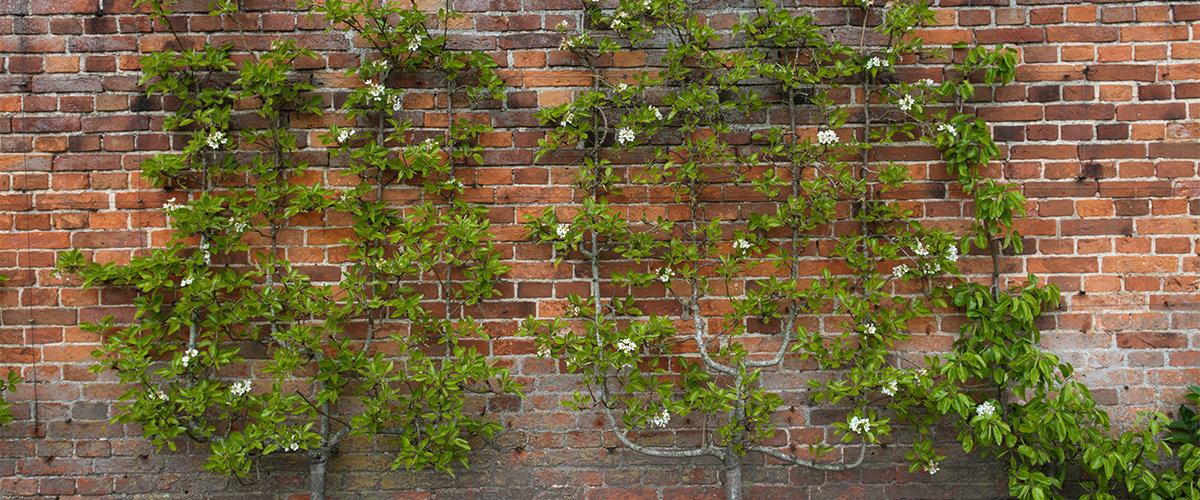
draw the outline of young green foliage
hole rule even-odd
[[[159,447],[176,448],[183,436],[209,445],[208,470],[245,477],[256,459],[278,453],[303,453],[310,461],[310,495],[323,499],[327,463],[341,439],[350,434],[387,435],[398,444],[393,466],[451,472],[453,463],[467,464],[471,435],[492,436],[500,426],[466,407],[469,393],[520,393],[504,368],[489,364],[482,354],[459,344],[464,337],[485,336],[482,326],[465,313],[466,307],[497,295],[493,280],[507,271],[491,241],[485,211],[455,198],[463,187],[452,175],[453,166],[480,154],[472,139],[487,128],[458,119],[447,129],[418,132],[441,137],[415,143],[411,124],[394,119],[401,90],[386,87],[389,76],[437,61],[455,90],[477,81],[474,94],[497,95],[503,90],[488,57],[445,50],[446,37],[428,37],[424,14],[412,8],[361,1],[312,7],[335,26],[397,16],[406,22],[372,24],[381,57],[350,70],[348,74],[379,78],[354,91],[342,109],[358,125],[332,128],[324,140],[334,156],[348,158],[344,173],[360,181],[350,188],[334,188],[314,176],[303,154],[308,136],[291,126],[293,115],[322,115],[321,98],[295,68],[296,60],[316,54],[285,38],[266,51],[243,53],[230,46],[150,53],[143,61],[148,95],[178,100],[178,107],[164,125],[185,141],[180,151],[156,155],[143,164],[143,174],[156,185],[179,190],[163,209],[175,233],[167,244],[125,264],[90,262],[78,249],[60,254],[59,268],[83,276],[85,285],[125,286],[137,290],[133,320],[120,326],[110,317],[83,329],[105,335],[102,348],[93,353],[129,387],[117,422],[140,424],[145,436]],[[336,281],[322,268],[292,262],[287,247],[302,217],[351,220],[354,237],[341,241],[347,257]],[[385,189],[407,187],[408,182],[421,182],[422,201],[411,206],[391,206],[381,198]],[[153,1],[153,10],[161,21],[171,13],[169,3]],[[221,5],[212,14],[237,18],[237,4]],[[362,410],[351,416],[343,412],[349,405]],[[252,111],[242,111],[237,103],[253,103]],[[435,275],[433,289],[420,285]],[[442,12],[443,23],[455,13]]]
[[[958,247],[948,232],[926,229],[904,208],[877,199],[908,179],[905,168],[864,161],[872,148],[913,127],[896,122],[865,137],[839,131],[862,105],[836,99],[850,82],[876,91],[886,103],[898,100],[890,94],[912,90],[923,102],[932,97],[932,84],[875,85],[901,55],[921,51],[921,44],[896,36],[894,45],[880,50],[827,41],[812,18],[763,2],[724,35],[699,20],[693,7],[680,1],[620,4],[613,12],[587,7],[588,30],[566,37],[563,44],[593,69],[595,84],[572,102],[542,111],[543,122],[558,125],[542,143],[542,156],[573,144],[583,148],[577,185],[589,195],[574,213],[548,209],[528,223],[539,242],[553,243],[558,262],[575,255],[590,272],[591,297],[571,296],[569,320],[528,320],[522,331],[537,338],[543,354],[567,359],[567,367],[588,385],[567,406],[602,410],[622,444],[642,453],[665,457],[715,456],[727,465],[729,498],[740,498],[739,472],[743,454],[756,451],[798,465],[834,470],[860,465],[865,445],[890,434],[889,420],[870,397],[880,389],[896,397],[886,406],[905,407],[916,402],[899,394],[920,385],[916,367],[897,365],[890,349],[908,337],[906,322],[929,311],[927,298],[901,296],[888,291],[903,282],[921,283],[955,269]],[[775,415],[786,399],[761,381],[764,372],[776,370],[791,351],[840,376],[810,383],[816,400],[848,405],[846,421],[834,424],[848,441],[858,442],[857,458],[840,463],[813,460],[763,444],[778,433]],[[609,82],[593,61],[652,39],[667,46],[660,71]],[[703,438],[697,447],[664,448],[639,445],[637,434],[687,417]],[[614,206],[614,197],[647,184],[670,207],[653,220],[626,206]],[[766,201],[733,222],[722,216],[721,191],[745,187]],[[907,33],[932,14],[921,3],[904,3],[907,13],[875,28],[879,33]],[[674,303],[670,313],[643,314],[639,300],[662,295]],[[614,164],[613,159],[630,150],[648,151],[654,149],[645,165]],[[832,443],[805,443],[814,459],[833,449]],[[848,233],[832,229],[847,215],[861,231]],[[811,257],[820,243],[828,246],[834,264]],[[887,274],[883,263],[905,261]],[[900,112],[913,111],[913,104],[901,104]],[[605,259],[625,261],[618,269]]]
[[[924,1],[846,2],[864,21],[858,47],[827,40],[810,18],[764,0],[742,16],[729,35],[712,28],[694,5],[672,0],[618,3],[612,11],[587,2],[581,32],[566,33],[561,48],[575,53],[593,72],[594,84],[566,104],[543,110],[542,121],[555,127],[540,144],[539,160],[568,147],[580,147],[578,187],[588,195],[575,210],[549,209],[527,221],[533,238],[554,247],[557,264],[571,259],[590,271],[591,296],[571,296],[567,318],[527,320],[522,332],[536,337],[542,355],[559,358],[587,384],[567,406],[602,411],[621,443],[637,452],[664,457],[714,456],[726,463],[728,498],[740,498],[740,457],[753,450],[798,465],[837,469],[861,462],[814,462],[761,444],[777,432],[772,418],[786,397],[760,381],[793,351],[830,375],[809,380],[814,400],[847,406],[847,420],[832,425],[862,446],[890,434],[890,414],[916,429],[910,468],[936,473],[943,458],[930,439],[934,426],[952,421],[962,448],[1007,461],[1011,493],[1023,499],[1058,496],[1069,464],[1081,465],[1089,486],[1102,493],[1123,485],[1128,493],[1189,491],[1188,472],[1154,476],[1145,466],[1172,452],[1153,440],[1164,419],[1151,415],[1147,429],[1108,439],[1108,418],[1083,385],[1071,379],[1073,368],[1038,347],[1037,317],[1058,305],[1058,289],[1029,276],[1026,285],[1004,291],[999,264],[1002,252],[1020,252],[1021,240],[1012,223],[1025,209],[1020,192],[980,173],[999,152],[987,124],[965,105],[978,89],[1010,83],[1018,60],[1011,48],[953,45],[949,55],[925,47],[915,28],[932,23],[933,13]],[[903,205],[886,201],[887,193],[909,184],[908,169],[875,154],[882,146],[917,139],[940,149],[948,170],[973,199],[975,210],[970,232],[955,234],[926,228]],[[952,305],[967,318],[951,351],[908,364],[893,348],[907,338],[909,320]],[[663,46],[662,69],[612,81],[597,63],[618,52]],[[675,448],[639,445],[640,434],[672,424],[701,431],[700,445]],[[956,278],[959,254],[975,248],[992,257],[992,285]],[[942,80],[899,81],[896,65],[910,56],[947,61]],[[717,202],[746,185],[758,195],[754,209],[731,215]],[[668,209],[656,212],[625,203],[625,193],[646,186]],[[644,313],[644,304],[661,302],[661,296],[675,303],[669,312]],[[807,444],[815,457],[832,447],[820,442]]]

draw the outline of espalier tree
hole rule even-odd
[[[164,209],[174,233],[169,243],[125,264],[91,263],[78,250],[61,254],[59,268],[83,276],[85,285],[125,286],[137,290],[132,322],[118,326],[112,317],[83,328],[105,335],[95,371],[111,369],[128,388],[117,422],[138,424],[156,446],[175,448],[183,437],[208,445],[207,470],[247,477],[253,462],[269,455],[296,454],[308,459],[310,497],[324,498],[326,466],[342,438],[354,434],[377,435],[396,442],[393,467],[450,471],[455,462],[467,465],[470,435],[492,436],[501,426],[465,407],[473,393],[520,393],[506,371],[459,341],[484,332],[467,313],[469,306],[498,294],[492,283],[506,271],[491,240],[486,212],[457,198],[463,188],[452,168],[480,155],[472,139],[488,127],[455,118],[469,103],[447,104],[451,122],[445,129],[416,129],[399,111],[403,90],[389,87],[403,74],[421,70],[439,76],[447,93],[464,93],[474,99],[499,97],[503,87],[487,56],[446,50],[447,36],[430,33],[426,23],[443,25],[456,14],[445,8],[429,19],[413,5],[329,1],[310,8],[337,29],[351,29],[375,50],[346,74],[363,82],[346,96],[340,112],[353,126],[333,126],[321,140],[340,168],[321,171],[310,167],[303,152],[309,135],[292,124],[293,116],[322,114],[322,98],[295,68],[296,60],[316,55],[286,38],[261,53],[216,46],[153,53],[142,60],[148,95],[160,95],[173,111],[164,122],[182,150],[153,156],[142,164],[145,178],[176,193]],[[306,272],[309,267],[291,259],[301,227],[311,220],[348,220],[354,235],[324,253],[341,277]],[[170,29],[171,2],[148,0],[154,17]],[[239,23],[238,3],[218,2],[211,14]],[[414,202],[400,207],[384,199],[385,192],[405,192]]]
[[[715,18],[686,0],[645,0],[603,5],[585,1],[578,32],[564,22],[562,46],[590,68],[594,84],[564,105],[542,110],[542,122],[552,126],[538,157],[573,164],[583,199],[577,207],[552,207],[527,221],[533,239],[554,246],[557,264],[568,260],[590,280],[590,294],[570,297],[567,318],[528,318],[521,331],[536,338],[540,355],[560,359],[586,386],[563,404],[580,411],[600,411],[616,439],[630,450],[655,457],[712,457],[724,463],[727,499],[742,498],[741,468],[747,454],[760,453],[793,465],[837,471],[861,465],[866,446],[891,434],[894,419],[915,430],[909,469],[936,473],[943,458],[930,436],[935,425],[952,424],[962,448],[1004,461],[1011,494],[1027,500],[1061,496],[1071,469],[1090,498],[1111,498],[1117,490],[1148,498],[1196,497],[1195,470],[1200,464],[1193,442],[1179,445],[1179,471],[1151,472],[1174,449],[1154,439],[1166,418],[1150,414],[1150,426],[1108,438],[1108,419],[1066,363],[1038,348],[1037,317],[1058,304],[1058,290],[1030,276],[1010,289],[1001,273],[1001,256],[1022,250],[1013,220],[1024,213],[1021,193],[982,173],[1000,151],[970,105],[977,89],[1002,85],[1012,80],[1017,56],[1011,49],[957,44],[945,51],[925,47],[916,30],[934,17],[925,0],[845,1],[851,19],[863,20],[857,31],[831,38],[811,17],[764,0],[754,3],[728,31],[720,32],[704,20]],[[940,151],[947,171],[971,198],[974,218],[958,233],[927,227],[900,198],[911,183],[909,166],[891,162],[880,148],[898,142],[924,143]],[[845,407],[845,420],[833,424],[849,447],[822,442],[796,442],[778,426],[788,394],[762,381],[791,357],[805,362],[812,401]],[[895,348],[910,337],[909,322],[952,306],[967,317],[951,350],[911,361]],[[657,50],[662,56],[659,70],[624,75],[600,65],[621,51]],[[956,266],[961,251],[991,264],[990,284],[963,279]],[[916,60],[933,65],[929,79],[906,78],[898,66]],[[674,441],[661,435],[664,427],[679,431]]]

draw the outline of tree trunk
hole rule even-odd
[[[742,464],[740,459],[734,458],[726,460],[726,479],[725,483],[726,489],[726,500],[742,500]]]
[[[310,462],[309,488],[310,500],[325,500],[326,473],[329,456],[328,450],[321,450],[310,452],[309,458]]]

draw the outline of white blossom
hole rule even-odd
[[[232,226],[233,231],[239,233],[243,232],[248,229],[249,225],[245,222],[240,220],[235,222]]]
[[[734,248],[740,250],[744,250],[749,249],[751,245],[749,241],[740,238],[735,240],[733,244]]]
[[[213,130],[208,135],[206,139],[206,143],[208,147],[215,150],[221,148],[225,144],[226,138],[224,132],[217,130]]]
[[[940,469],[940,464],[937,462],[930,462],[925,464],[923,468],[931,475],[936,474]]]
[[[910,272],[910,267],[906,264],[902,263],[893,268],[892,272],[893,276],[897,278],[901,278]]]
[[[230,392],[233,397],[240,397],[247,393],[251,390],[251,380],[243,380],[245,381],[240,381],[232,385],[230,389]]]
[[[869,70],[879,68],[885,68],[890,66],[889,62],[874,55],[870,60],[868,60],[865,67]]]
[[[911,111],[915,104],[915,99],[910,95],[906,94],[898,101],[898,105],[901,110],[906,112]]]
[[[375,83],[371,80],[366,80],[367,91],[367,96],[373,100],[377,100],[382,99],[386,91],[386,90],[383,84],[379,83]]]
[[[877,331],[877,326],[873,323],[867,323],[864,327],[864,332],[870,335],[875,335]]]
[[[569,24],[567,20],[562,20],[557,24],[556,29],[560,31],[565,31],[569,28]]]
[[[156,400],[166,400],[167,396],[165,392],[161,389],[156,388],[148,395],[149,399]]]
[[[356,135],[356,130],[352,129],[340,129],[337,135],[337,141],[343,143],[347,141],[351,138]]]
[[[582,309],[577,305],[571,305],[568,311],[570,315],[576,317],[581,315],[582,313]]]
[[[884,384],[881,389],[881,392],[890,397],[894,397],[898,389],[898,382],[893,379]]]
[[[989,400],[984,402],[976,407],[976,412],[980,417],[988,418],[994,415],[996,409],[993,403]]]
[[[850,419],[849,424],[850,430],[858,434],[863,434],[869,431],[871,424],[869,418],[856,416]]]
[[[657,280],[663,283],[669,283],[671,279],[675,276],[675,272],[669,268],[661,268],[656,272]]]
[[[651,10],[652,6],[651,0],[643,0],[643,8],[647,10]]]
[[[670,411],[664,408],[661,412],[656,415],[651,417],[649,421],[650,425],[657,428],[661,428],[666,427],[670,420],[671,416]]]
[[[388,97],[388,102],[393,112],[398,112],[403,109],[402,100],[397,96],[392,95]]]
[[[658,108],[654,108],[654,115],[656,120],[663,120],[664,116]]]
[[[951,244],[947,249],[947,253],[946,257],[949,261],[953,262],[957,262],[959,258],[959,250],[955,244]]]
[[[928,248],[921,242],[917,242],[913,249],[915,254],[921,256],[928,256],[929,254]]]
[[[297,442],[292,442],[286,446],[286,450],[289,451],[295,451],[299,450],[300,446]]]
[[[569,235],[570,229],[570,224],[561,223],[556,226],[555,232],[557,236],[561,239],[565,239]]]
[[[416,35],[409,41],[408,48],[409,52],[415,52],[419,50],[424,39],[423,35]]]
[[[940,133],[945,133],[952,137],[957,137],[957,131],[956,127],[948,123],[939,123],[936,130]]]
[[[935,85],[935,83],[932,79],[928,78],[925,78],[921,80],[920,79],[919,84],[925,87],[930,87]]]
[[[832,145],[836,144],[840,141],[836,132],[832,130],[824,130],[817,133],[818,144],[825,145]]]
[[[619,30],[625,28],[625,23],[628,17],[628,13],[621,11],[622,12],[617,12],[612,21],[611,25],[614,30]]]
[[[626,354],[631,354],[637,350],[637,344],[627,338],[623,338],[617,341],[617,349]]]
[[[180,281],[180,287],[186,287],[193,283],[194,282],[194,278],[190,275],[189,275],[185,277]]]
[[[183,208],[183,205],[175,204],[176,198],[173,197],[168,200],[166,204],[163,205],[163,210],[169,213],[170,212]]]
[[[628,90],[629,86],[626,83],[622,82],[616,85],[616,91],[619,93],[624,93]]]
[[[617,137],[618,141],[622,144],[627,144],[633,142],[635,139],[635,134],[633,130],[629,127],[622,127],[618,132]]]
[[[568,111],[567,113],[563,115],[560,125],[564,128],[568,126],[574,119],[573,112]]]
[[[193,348],[189,348],[184,354],[181,358],[181,363],[185,368],[189,366],[191,360],[198,356],[198,351]]]
[[[548,357],[552,354],[551,353],[549,346],[540,346],[536,354],[540,357]]]

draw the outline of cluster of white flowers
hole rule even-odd
[[[957,262],[959,259],[959,250],[955,244],[951,244],[947,249],[947,254],[946,258],[952,262]]]
[[[570,229],[570,224],[564,223],[560,223],[555,227],[556,235],[561,239],[565,239],[569,235]]]
[[[880,58],[876,56],[874,56],[866,62],[866,69],[871,70],[869,69],[884,68],[889,67],[888,61]]]
[[[149,393],[149,398],[153,400],[166,400],[167,396],[165,392],[161,389],[156,389]]]
[[[994,415],[996,409],[993,403],[989,400],[984,402],[976,407],[976,412],[980,417],[988,418]]]
[[[626,83],[622,82],[620,83],[619,83],[615,86],[615,90],[619,93],[623,93],[627,92],[629,87]]]
[[[183,208],[183,205],[175,204],[176,198],[172,197],[172,198],[168,199],[166,204],[163,205],[163,210],[169,213],[176,210]]]
[[[675,272],[669,268],[661,268],[656,272],[657,280],[663,283],[668,283],[675,276]]]
[[[562,41],[559,46],[559,50],[569,50],[582,45],[582,40],[575,37],[567,36]]]
[[[556,25],[556,29],[559,31],[566,31],[570,26],[568,21],[566,20],[562,20]]]
[[[200,250],[202,253],[203,260],[206,265],[211,265],[211,253],[209,249],[211,247],[207,241],[203,241],[200,246]]]
[[[582,309],[577,305],[571,305],[568,310],[569,314],[574,317],[580,316],[582,313]]]
[[[935,85],[935,83],[932,79],[928,78],[923,79],[918,82],[922,86],[927,87],[931,87]]]
[[[937,131],[940,133],[945,133],[953,137],[957,137],[957,128],[952,125],[948,123],[941,123],[937,125]]]
[[[749,241],[740,238],[735,240],[733,244],[734,248],[738,250],[744,250],[749,249],[751,245]]]
[[[284,448],[288,451],[293,452],[299,450],[300,446],[297,442],[293,442],[289,444]]]
[[[410,39],[408,46],[409,52],[415,52],[419,50],[424,39],[423,35],[414,35],[412,39]]]
[[[905,94],[898,102],[898,106],[901,110],[906,112],[911,111],[915,104],[915,100],[912,95]]]
[[[650,425],[657,428],[664,428],[669,423],[671,416],[670,411],[664,408],[661,412],[656,415],[651,417],[649,421]]]
[[[623,338],[617,341],[617,349],[626,354],[631,354],[637,350],[637,346],[631,339]]]
[[[206,139],[206,143],[208,147],[215,150],[221,148],[225,144],[226,140],[224,132],[217,130],[213,130],[208,135]]]
[[[387,101],[393,112],[398,112],[403,109],[402,100],[398,96],[394,95],[389,95]]]
[[[929,462],[922,468],[926,471],[931,475],[936,474],[940,469],[940,464],[937,462]]]
[[[869,335],[875,335],[877,331],[877,326],[873,323],[868,323],[864,325],[864,332]]]
[[[651,0],[643,0],[643,8],[649,11],[652,7]]]
[[[551,353],[549,346],[540,346],[536,354],[540,357],[548,357],[552,354]]]
[[[233,223],[232,227],[233,231],[238,233],[243,232],[248,229],[249,225],[244,221],[239,220]]]
[[[849,424],[850,430],[858,434],[863,434],[869,431],[871,424],[869,418],[856,416],[850,419]]]
[[[895,278],[902,278],[911,271],[910,267],[906,264],[902,263],[893,268],[892,273]]]
[[[653,110],[655,119],[661,121],[664,117],[660,110],[658,108],[654,108]]]
[[[230,392],[233,397],[240,397],[247,393],[251,390],[251,380],[243,380],[245,381],[240,381],[232,385],[230,389]]]
[[[621,11],[617,12],[612,21],[611,25],[614,30],[619,30],[624,28],[629,16],[627,12]]]
[[[890,397],[894,397],[898,389],[898,382],[893,379],[884,384],[881,389],[882,393]]]
[[[336,138],[338,142],[342,142],[343,143],[347,141],[351,138],[356,135],[356,130],[352,129],[341,129],[338,133]]]
[[[197,350],[193,348],[189,348],[184,354],[181,358],[181,363],[185,368],[188,367],[192,359],[196,358],[199,354]]]
[[[917,242],[913,249],[915,254],[921,256],[928,256],[929,252],[926,246],[921,242]]]
[[[374,83],[373,80],[366,80],[367,96],[373,100],[379,100],[384,97],[386,90],[385,86],[380,83]]]
[[[189,275],[185,277],[180,281],[180,287],[186,287],[193,283],[194,282],[194,278],[190,275]]]
[[[633,130],[629,127],[623,127],[619,129],[617,136],[618,141],[622,144],[626,144],[630,143],[634,141],[636,136]]]
[[[560,125],[564,128],[568,126],[574,119],[573,112],[569,111],[563,115]]]
[[[818,143],[822,145],[832,145],[836,144],[840,141],[836,132],[832,130],[824,130],[817,133]]]

